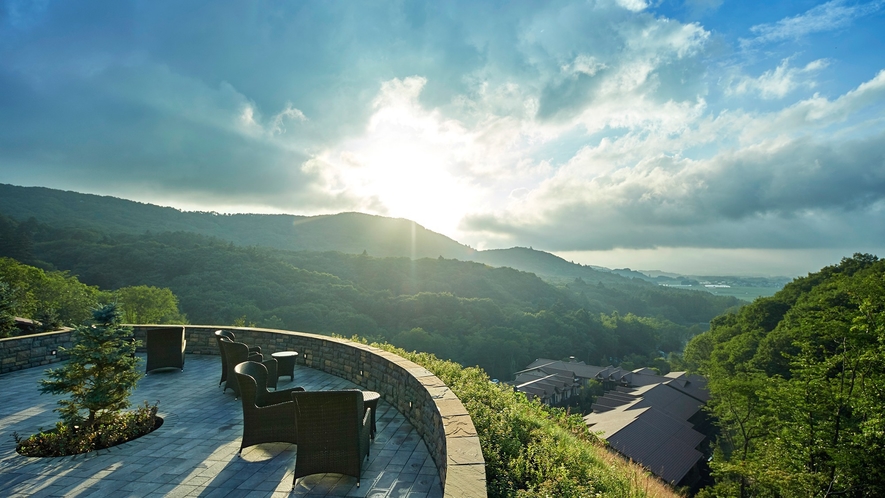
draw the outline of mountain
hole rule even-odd
[[[496,267],[509,267],[523,271],[533,273],[549,281],[567,283],[576,279],[580,279],[588,283],[602,283],[621,282],[635,278],[641,281],[650,280],[644,275],[637,272],[633,275],[620,275],[617,271],[613,271],[599,267],[588,266],[570,262],[558,256],[531,248],[515,247],[514,248],[477,251],[469,256],[470,260]]]
[[[445,258],[479,262],[497,267],[509,267],[549,278],[571,280],[582,278],[593,282],[606,281],[617,277],[595,268],[572,263],[550,253],[521,247],[478,251],[440,234],[433,232],[410,220],[349,212],[332,215],[310,216],[255,214],[222,214],[211,212],[190,212],[117,198],[37,187],[25,187],[0,184],[0,213],[23,222],[32,217],[43,223],[58,227],[85,228],[114,233],[189,232],[215,237],[242,246],[262,246],[287,250],[332,251],[354,254],[366,253],[376,257]]]
[[[175,232],[182,231],[215,237],[242,246],[261,246],[289,250],[334,251],[356,254],[364,252],[376,257],[442,257],[450,259],[468,259],[473,250],[443,235],[433,232],[410,220],[355,213],[315,216],[256,214],[222,214],[211,212],[190,212],[117,198],[37,187],[24,187],[0,184],[0,212],[21,222],[33,217],[42,223],[63,227],[94,229],[115,233]]]
[[[645,274],[628,269],[614,270],[572,263],[547,252],[521,247],[478,251],[409,220],[351,212],[329,215],[309,216],[262,214],[222,214],[211,212],[191,212],[118,198],[38,187],[25,187],[0,184],[0,213],[22,222],[32,217],[42,223],[61,228],[95,229],[103,232],[135,234],[173,232],[187,232],[214,237],[241,246],[258,246],[297,251],[336,251],[349,254],[366,254],[376,257],[443,258],[477,262],[496,267],[507,267],[533,273],[551,282],[566,283],[579,279],[587,283],[661,283]]]

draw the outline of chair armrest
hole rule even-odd
[[[276,389],[278,380],[278,363],[276,359],[271,357],[269,359],[262,361],[268,372],[267,383],[267,387],[271,387]]]
[[[371,423],[371,415],[372,409],[370,408],[366,408],[362,423],[362,428],[370,427]]]
[[[262,396],[263,406],[293,401],[292,394],[290,393],[297,391],[304,392],[304,387],[296,387],[283,390],[273,391],[269,391],[264,395]]]

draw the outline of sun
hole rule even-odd
[[[385,216],[406,218],[417,222],[426,228],[453,237],[462,217],[470,211],[479,197],[478,189],[465,172],[464,153],[470,146],[471,135],[455,123],[444,121],[437,112],[424,110],[418,103],[415,86],[404,83],[382,89],[382,95],[376,100],[375,111],[363,135],[344,143],[323,155],[324,175],[334,180],[335,191],[346,193],[347,198],[356,199],[355,209]]]

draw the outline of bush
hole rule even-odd
[[[158,407],[145,402],[143,406],[129,412],[118,412],[104,419],[100,424],[89,427],[72,426],[59,421],[54,430],[40,432],[27,438],[14,434],[17,452],[25,456],[38,457],[52,457],[73,455],[111,447],[140,437],[152,431],[162,423],[162,419],[156,416]]]

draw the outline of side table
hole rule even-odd
[[[278,361],[277,375],[278,379],[281,376],[286,375],[290,376],[290,381],[294,379],[294,369],[295,363],[298,353],[294,351],[283,351],[271,353],[271,356]]]
[[[370,419],[371,423],[370,438],[374,441],[376,430],[376,417],[377,405],[380,398],[380,394],[373,391],[362,391],[364,404],[364,408],[371,408],[371,415]]]

